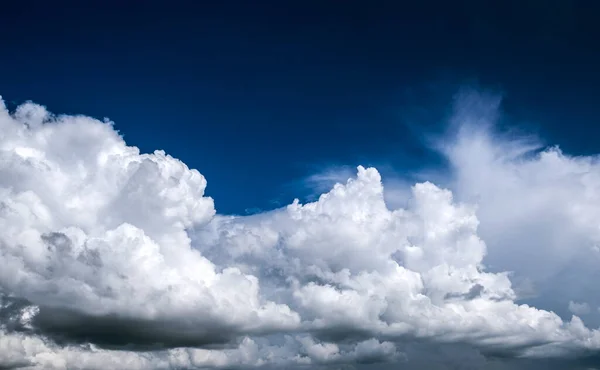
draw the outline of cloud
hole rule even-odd
[[[201,345],[227,341],[240,333],[265,333],[296,328],[300,318],[288,306],[261,299],[258,280],[233,268],[219,268],[192,247],[186,228],[208,223],[215,213],[212,199],[203,196],[206,182],[202,174],[160,151],[150,154],[140,154],[137,148],[127,146],[110,125],[84,117],[51,117],[40,106],[25,104],[11,118],[4,109],[0,118],[1,141],[0,146],[0,187],[1,261],[0,282],[2,290],[31,302],[40,312],[32,318],[34,330],[65,341],[88,342],[110,345],[122,340],[145,346]]]
[[[309,192],[308,201],[315,201],[322,194],[327,192],[337,184],[345,184],[349,178],[355,177],[356,171],[356,167],[345,165],[333,165],[324,168],[308,176],[301,181],[296,186],[302,189],[308,189],[310,193]],[[391,176],[381,179],[385,189],[384,194],[384,200],[389,208],[394,209],[406,207],[408,201],[412,195],[411,186],[415,183],[411,181],[413,177],[424,177],[423,174],[402,174],[402,176],[395,174],[393,170],[389,171]],[[385,166],[386,168],[391,166]]]
[[[494,114],[482,109],[459,114],[462,123],[453,139],[446,141],[442,150],[451,164],[451,177],[447,182],[458,200],[478,204],[477,216],[480,223],[478,233],[486,242],[488,249],[484,262],[491,271],[512,271],[511,279],[528,303],[555,311],[565,318],[571,314],[567,311],[569,302],[586,302],[593,307],[600,306],[600,291],[597,285],[589,283],[600,277],[597,266],[600,262],[597,246],[600,235],[597,221],[599,216],[600,200],[597,193],[600,186],[600,165],[597,156],[572,156],[565,153],[557,146],[544,146],[538,138],[497,130],[498,101],[478,94],[472,94],[462,98],[469,101],[475,100],[479,106],[487,106]],[[600,317],[591,314],[585,321],[595,326],[600,325]]]
[[[316,367],[402,363],[409,367],[443,368],[429,353],[448,364],[458,360],[484,366],[499,359],[582,358],[599,352],[600,332],[587,327],[578,316],[563,318],[551,311],[520,303],[510,270],[536,287],[559,267],[564,271],[589,271],[569,263],[586,259],[591,272],[594,265],[588,255],[599,235],[595,224],[597,172],[593,158],[570,158],[555,149],[532,155],[530,142],[497,140],[486,131],[459,131],[456,140],[443,149],[453,167],[452,192],[425,181],[412,186],[406,208],[392,207],[377,169],[358,167],[356,176],[338,183],[312,203],[301,204],[298,200],[281,209],[244,216],[217,215],[212,200],[204,195],[206,181],[201,174],[161,151],[142,155],[136,147],[127,146],[110,123],[79,116],[53,116],[40,106],[28,102],[12,113],[0,108],[0,318],[0,364],[5,367],[25,366],[42,369],[154,369],[309,366]],[[467,122],[469,113],[489,115],[489,111],[480,108],[460,111]],[[568,302],[566,284],[558,290]]]
[[[568,307],[570,312],[577,315],[585,315],[590,313],[590,308],[588,304],[584,302],[583,303],[579,303],[571,301],[569,301],[569,303]]]

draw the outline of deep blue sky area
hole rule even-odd
[[[385,164],[399,171],[412,170],[438,160],[422,146],[418,133],[437,129],[447,115],[453,95],[464,85],[502,92],[507,116],[570,153],[597,153],[600,107],[600,1],[323,1],[102,1],[6,1],[0,2],[0,93],[10,106],[32,99],[57,113],[76,113],[112,119],[129,144],[147,151],[161,148],[207,176],[209,195],[213,196],[221,213],[242,213],[251,208],[274,208],[276,201],[287,203],[304,192],[289,185],[327,165]]]

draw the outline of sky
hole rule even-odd
[[[593,1],[373,1],[269,1],[3,2],[0,9],[0,97],[0,336],[0,369],[190,369],[255,368],[350,369],[600,369],[600,256],[600,166],[597,145],[600,91],[599,4]]]

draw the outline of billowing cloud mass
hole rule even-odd
[[[160,150],[148,155],[125,143],[110,123],[80,116],[53,116],[40,106],[28,102],[11,113],[0,107],[0,368],[63,369],[164,369],[303,366],[343,368],[348,365],[381,369],[399,362],[408,368],[499,368],[512,359],[522,359],[525,369],[544,361],[576,361],[589,367],[600,351],[600,331],[584,323],[594,323],[600,301],[597,285],[588,283],[600,270],[600,168],[594,157],[571,158],[555,148],[542,151],[530,141],[497,138],[488,127],[478,130],[469,122],[494,118],[487,112],[458,111],[456,119],[467,122],[453,139],[440,148],[452,167],[447,190],[428,182],[413,185],[407,208],[392,209],[377,169],[360,167],[347,183],[338,183],[312,203],[302,204],[297,200],[283,208],[250,216],[218,215],[212,199],[204,195],[207,180],[198,172]]]

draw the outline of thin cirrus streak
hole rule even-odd
[[[0,366],[48,369],[154,369],[368,365],[401,363],[418,368],[428,361],[428,353],[435,350],[440,356],[490,368],[512,358],[536,360],[591,358],[600,348],[600,331],[587,327],[578,315],[565,320],[554,312],[520,302],[523,285],[510,280],[529,281],[538,303],[555,311],[554,302],[576,309],[586,321],[595,310],[582,310],[583,305],[598,307],[596,287],[587,286],[572,294],[572,277],[589,278],[594,272],[597,254],[600,171],[594,157],[569,157],[557,149],[541,150],[529,141],[507,140],[470,124],[469,110],[458,110],[455,118],[465,123],[452,140],[437,148],[447,157],[452,168],[447,190],[426,181],[412,186],[406,208],[391,209],[384,187],[377,169],[358,167],[356,176],[324,193],[313,203],[301,204],[297,200],[284,208],[242,217],[217,214],[212,199],[204,195],[206,180],[199,172],[161,151],[142,155],[136,147],[127,146],[111,124],[82,116],[53,116],[40,106],[27,102],[12,113],[0,109],[0,280]],[[565,298],[545,302],[550,284]],[[441,363],[428,363],[429,368],[445,368]],[[450,355],[443,348],[455,348]]]

